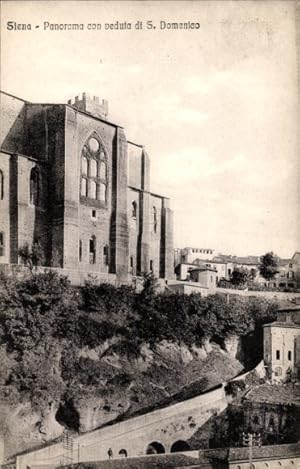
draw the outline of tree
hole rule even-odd
[[[264,279],[268,281],[272,279],[279,272],[278,267],[278,259],[276,255],[275,256],[273,252],[269,252],[264,255],[260,257],[259,271],[261,275]]]
[[[235,267],[231,275],[230,280],[232,284],[237,286],[244,285],[246,284],[248,279],[249,279],[249,271],[245,268],[239,268]]]

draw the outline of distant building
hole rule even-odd
[[[186,247],[182,249],[180,249],[180,255],[176,257],[178,258],[179,256],[179,263],[193,264],[196,259],[203,259],[207,260],[212,259],[214,254],[214,250],[205,248],[198,248]]]
[[[262,286],[280,289],[300,289],[300,253],[296,252],[291,259],[282,259],[278,258],[278,268],[279,272],[270,281],[266,281],[259,273],[260,256],[237,256],[221,254],[214,255],[214,250],[190,248],[187,247],[182,249],[176,249],[174,252],[174,258],[175,272],[178,280],[187,280],[187,272],[195,266],[205,266],[217,270],[216,280],[217,284],[221,280],[230,280],[233,269],[238,268],[247,269],[251,275],[252,280]]]
[[[280,382],[286,378],[290,372],[295,373],[298,378],[300,378],[300,305],[295,305],[278,310],[277,319],[275,322],[264,325],[264,362],[266,366],[272,382]]]
[[[200,283],[203,286],[208,288],[210,293],[211,294],[215,292],[216,284],[216,276],[217,272],[215,269],[208,267],[204,266],[200,266],[194,268],[189,272],[191,280],[192,281]]]
[[[0,267],[20,264],[19,249],[25,245],[39,244],[43,259],[42,265],[59,268],[79,281],[91,275],[104,281],[126,282],[130,277],[152,271],[156,277],[169,278],[174,276],[173,249],[173,229],[172,214],[168,198],[150,192],[150,160],[143,146],[128,141],[123,128],[108,119],[108,102],[85,94],[66,104],[31,103],[3,92],[1,98],[0,209]]]

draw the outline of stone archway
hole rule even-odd
[[[171,447],[170,452],[173,453],[186,451],[190,451],[191,449],[189,445],[186,441],[182,440],[177,440],[179,441],[174,442]]]
[[[125,458],[127,458],[128,454],[127,455],[127,450],[123,448],[123,450],[122,448],[119,452],[119,456]]]
[[[165,449],[163,445],[160,443],[155,441],[155,442],[150,443],[147,448],[146,453],[147,454],[161,454],[165,453]]]

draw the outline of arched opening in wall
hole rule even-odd
[[[157,442],[153,442],[149,444],[146,451],[146,454],[161,454],[165,453],[165,449],[163,445],[161,443]]]
[[[4,256],[5,252],[4,236],[4,232],[0,232],[0,256]]]
[[[4,196],[4,178],[3,173],[0,169],[0,200],[3,200]]]
[[[96,262],[96,240],[95,236],[92,236],[89,241],[89,263],[91,264],[95,264]]]
[[[101,202],[106,203],[106,195],[108,184],[108,177],[107,156],[99,137],[94,134],[86,142],[82,149],[81,156],[81,188],[80,193],[81,197],[100,201]]]
[[[130,256],[130,273],[133,274],[134,272],[134,257],[132,256]]]
[[[128,454],[127,453],[126,449],[121,449],[119,452],[119,456],[122,457],[126,458]]]
[[[152,209],[153,225],[153,231],[156,235],[157,229],[157,210],[155,206],[154,205]]]
[[[137,205],[136,201],[133,201],[132,203],[131,210],[131,214],[132,218],[136,219],[137,217]]]
[[[109,265],[109,246],[107,245],[106,244],[103,248],[103,264],[105,265]]]
[[[186,441],[182,440],[177,440],[179,441],[174,442],[171,448],[170,452],[173,453],[179,452],[188,451],[191,449],[189,445]]]
[[[79,262],[83,261],[82,260],[82,240],[79,240]]]
[[[36,167],[31,170],[30,177],[30,204],[36,206],[39,204],[40,189],[39,184],[39,171]]]

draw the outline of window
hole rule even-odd
[[[4,196],[4,176],[2,171],[0,169],[0,200],[3,200]]]
[[[30,177],[30,204],[36,206],[39,204],[39,193],[40,189],[39,184],[39,171],[36,167],[31,170]]]
[[[106,179],[106,165],[102,160],[100,163],[100,173],[99,175],[101,179]]]
[[[89,242],[89,263],[91,264],[95,264],[96,262],[96,240],[95,236],[92,236]]]
[[[91,159],[90,162],[90,168],[89,175],[92,177],[96,178],[97,176],[97,161],[95,159]]]
[[[153,272],[153,260],[150,260],[150,272]]]
[[[156,233],[157,231],[157,210],[155,206],[153,206],[153,232]]]
[[[97,193],[97,185],[95,181],[93,180],[91,180],[90,183],[89,197],[93,199],[96,199]]]
[[[87,175],[88,173],[88,161],[86,157],[84,155],[82,158],[82,173],[83,175]]]
[[[290,351],[288,351],[288,360],[291,361],[292,359],[292,352]]]
[[[107,245],[106,244],[103,248],[103,261],[104,265],[108,265],[109,263],[109,246]]]
[[[130,256],[130,273],[133,273],[134,261],[134,260],[133,256]]]
[[[100,142],[96,137],[93,136],[88,139],[82,150],[81,159],[81,186],[80,193],[81,197],[85,197],[105,203],[106,201],[108,180],[107,167],[107,157],[102,144]]]
[[[278,350],[276,350],[276,359],[279,360],[280,360],[280,351]]]
[[[137,216],[137,205],[136,201],[133,201],[132,203],[131,210],[131,214],[132,218],[136,218]]]
[[[82,260],[82,240],[79,240],[79,262],[83,261]]]
[[[96,210],[94,209],[92,209],[91,213],[91,217],[94,219],[96,219],[97,215],[96,217]]]
[[[106,185],[102,183],[100,183],[99,190],[98,200],[105,202],[106,200]]]
[[[87,197],[87,180],[86,178],[82,178],[81,181],[81,195],[85,197],[86,195]]]
[[[0,256],[4,256],[5,252],[4,237],[4,232],[0,232]]]

